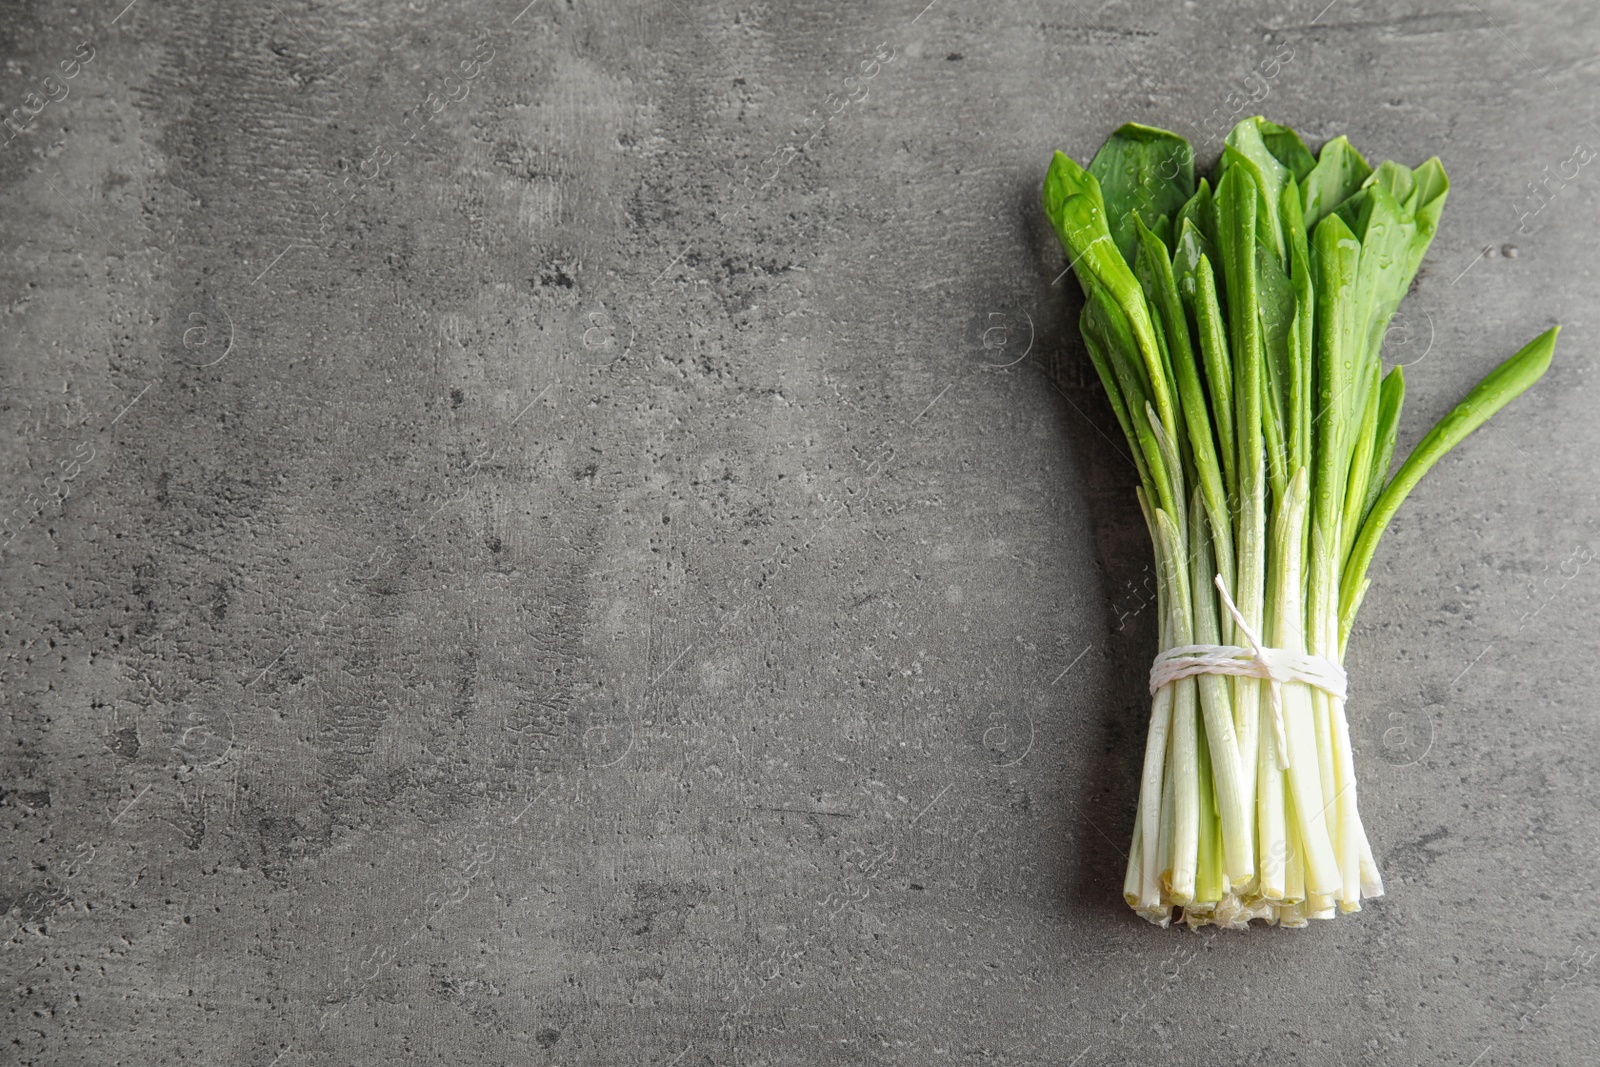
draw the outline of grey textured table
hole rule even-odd
[[[1055,1064],[1590,1064],[1600,1059],[1594,883],[1597,850],[1595,289],[1600,28],[1588,4],[1294,4],[658,3],[96,2],[7,7],[5,48],[3,449],[5,1058],[24,1064]],[[1155,638],[1133,473],[1074,333],[1076,302],[1036,200],[1051,149],[1084,158],[1124,119],[1174,127],[1211,159],[1240,108],[1410,164],[1439,153],[1455,182],[1441,234],[1389,340],[1412,385],[1402,450],[1486,369],[1556,320],[1566,327],[1549,377],[1434,471],[1383,545],[1350,655],[1362,806],[1390,894],[1361,913],[1300,931],[1195,934],[1146,926],[1119,899]]]

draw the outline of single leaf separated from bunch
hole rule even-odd
[[[1472,389],[1389,477],[1405,386],[1401,369],[1381,373],[1380,344],[1434,234],[1449,184],[1437,157],[1414,169],[1390,161],[1373,168],[1340,136],[1312,155],[1295,131],[1255,117],[1234,127],[1210,179],[1195,180],[1193,150],[1179,135],[1134,123],[1118,128],[1085,169],[1058,151],[1044,183],[1043,204],[1084,291],[1081,334],[1139,470],[1138,494],[1155,550],[1160,651],[1228,661],[1156,686],[1123,896],[1140,915],[1165,927],[1177,906],[1185,923],[1243,926],[1256,917],[1296,927],[1349,910],[1384,891],[1361,820],[1340,665],[1378,539],[1408,492],[1436,461],[1548,369],[1558,327],[1541,334]],[[1234,672],[1289,661],[1325,666],[1318,683]]]

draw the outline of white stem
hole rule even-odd
[[[1165,760],[1171,722],[1172,694],[1170,686],[1164,686],[1154,694],[1142,774],[1139,805],[1141,869],[1140,912],[1151,921],[1166,926],[1161,886],[1162,862],[1162,826],[1167,806],[1165,788],[1166,771]],[[1135,491],[1150,534],[1157,576],[1163,573],[1163,546],[1155,509],[1141,488]],[[1169,643],[1165,583],[1157,580],[1158,645],[1166,648]]]
[[[1159,831],[1160,835],[1158,851],[1158,882],[1164,893],[1170,894],[1174,832],[1174,768],[1170,758],[1166,765],[1163,785]],[[1169,903],[1168,898],[1163,896],[1163,905]]]
[[[1141,900],[1146,908],[1158,908],[1160,901],[1160,847],[1162,839],[1162,815],[1165,781],[1165,758],[1173,698],[1171,686],[1163,686],[1154,696],[1141,786],[1140,819],[1142,834],[1142,877]]]
[[[1124,880],[1123,891],[1125,900],[1130,907],[1136,911],[1142,911],[1142,824],[1140,819],[1136,817]]]
[[[1303,928],[1309,925],[1306,915],[1305,904],[1301,902],[1287,903],[1277,908],[1277,917],[1279,925],[1291,929]]]
[[[1347,911],[1359,910],[1361,897],[1382,896],[1382,882],[1372,858],[1359,814],[1357,789],[1345,698],[1331,698],[1329,704],[1329,727],[1335,788],[1341,882],[1338,898],[1340,908]],[[1327,647],[1336,647],[1338,622],[1331,611],[1325,623],[1328,628]],[[1339,661],[1344,658],[1340,648]]]
[[[1358,817],[1356,781],[1344,700],[1336,698],[1331,701],[1334,760],[1338,786],[1336,801],[1340,846],[1341,889],[1338,895],[1340,906],[1346,910],[1358,910],[1361,897],[1361,844],[1365,836]]]
[[[1380,874],[1373,858],[1369,842],[1358,821],[1358,827],[1361,831],[1359,841],[1362,897],[1369,899],[1384,896],[1384,889]]]
[[[1260,628],[1264,603],[1266,510],[1265,499],[1265,454],[1259,453],[1252,457],[1241,456],[1240,472],[1241,494],[1239,524],[1234,539],[1237,570],[1233,594],[1242,616],[1253,627]],[[1262,703],[1262,684],[1260,679],[1237,677],[1233,679],[1234,714],[1241,755],[1241,802],[1246,812],[1258,806],[1258,798],[1261,761],[1257,758],[1261,745],[1259,738]],[[1243,646],[1246,642],[1243,631],[1234,625],[1231,644]],[[1262,851],[1257,824],[1258,854]],[[1276,768],[1275,760],[1266,766]]]
[[[1195,685],[1193,678],[1185,678],[1168,688],[1176,688],[1173,712],[1172,749],[1170,755],[1172,798],[1171,895],[1173,903],[1183,905],[1194,901],[1197,870],[1199,834],[1198,750]]]
[[[1334,748],[1330,704],[1331,696],[1324,690],[1314,689],[1312,693],[1314,729],[1317,743],[1317,752],[1324,818],[1330,820],[1335,819],[1337,788],[1334,766]]]
[[[1186,905],[1194,900],[1198,863],[1199,829],[1199,763],[1196,682],[1190,677],[1164,687],[1175,690],[1168,762],[1171,794],[1170,828],[1163,832],[1171,834],[1169,889],[1173,904]],[[1158,509],[1152,513],[1161,547],[1160,581],[1167,614],[1163,634],[1163,648],[1193,643],[1194,625],[1185,540],[1181,527],[1165,511]],[[1169,869],[1162,863],[1163,874]]]
[[[1288,778],[1304,858],[1305,886],[1310,893],[1333,893],[1340,888],[1340,873],[1324,816],[1324,801],[1310,687],[1299,682],[1274,686],[1281,691],[1283,723],[1287,742]],[[1308,476],[1303,466],[1294,473],[1275,523],[1273,542],[1278,560],[1274,610],[1274,647],[1302,654],[1306,649],[1301,573],[1301,551]]]
[[[1278,770],[1272,730],[1267,723],[1258,730],[1257,789],[1258,895],[1269,900],[1282,900],[1285,890],[1285,868],[1287,848],[1283,787],[1283,772]]]
[[[1259,679],[1236,676],[1230,679],[1237,741],[1240,757],[1239,797],[1242,810],[1249,812],[1255,809],[1258,786],[1258,761],[1261,684]],[[1242,635],[1236,634],[1229,640],[1239,646],[1243,641]]]
[[[1284,793],[1286,850],[1283,900],[1285,904],[1293,904],[1304,900],[1306,896],[1305,875],[1305,851],[1301,842],[1292,790]]]
[[[1232,690],[1226,677],[1207,673],[1196,680],[1211,761],[1214,795],[1221,833],[1225,879],[1242,886],[1254,876],[1252,809],[1245,802],[1241,750],[1233,713]],[[1194,604],[1194,641],[1199,644],[1220,644],[1220,618],[1217,599],[1210,580],[1213,573],[1213,541],[1217,534],[1202,507],[1191,507],[1191,587]],[[1245,750],[1253,767],[1255,751]]]

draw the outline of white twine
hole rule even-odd
[[[1249,642],[1251,647],[1209,644],[1177,646],[1163,651],[1155,658],[1150,671],[1149,689],[1152,696],[1162,687],[1183,678],[1204,674],[1221,674],[1268,680],[1279,768],[1287,770],[1289,766],[1281,697],[1281,684],[1296,682],[1315,686],[1340,699],[1347,697],[1347,673],[1341,666],[1323,657],[1263,646],[1257,634],[1245,621],[1229,595],[1220,574],[1214,579],[1223,604]]]

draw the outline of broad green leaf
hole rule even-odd
[[[1291,172],[1297,181],[1303,181],[1308,173],[1314,168],[1316,161],[1296,131],[1288,127],[1258,119],[1258,127],[1262,140],[1273,156]]]
[[[1324,217],[1357,192],[1371,172],[1371,167],[1342,135],[1329,141],[1322,147],[1317,164],[1301,182],[1303,214],[1307,232],[1311,232]]]
[[[1419,236],[1414,218],[1407,214],[1383,183],[1373,183],[1364,190],[1360,200],[1359,215],[1351,229],[1360,238],[1362,249],[1359,277],[1359,289],[1364,311],[1366,338],[1362,359],[1376,363],[1382,340],[1392,318],[1416,274],[1411,264],[1421,260],[1414,252]],[[1348,221],[1345,208],[1341,207],[1337,214]]]
[[[1116,130],[1095,155],[1087,170],[1099,183],[1111,233],[1126,262],[1131,265],[1136,254],[1136,219],[1160,233],[1159,219],[1171,219],[1195,193],[1194,153],[1187,140],[1168,131],[1129,122]]]
[[[1293,177],[1292,172],[1274,157],[1262,139],[1260,124],[1265,121],[1258,117],[1239,121],[1228,136],[1219,166],[1224,172],[1229,168],[1240,165],[1248,167],[1255,181],[1260,199],[1257,210],[1257,226],[1259,238],[1276,256],[1282,264],[1286,263],[1287,252],[1279,210],[1282,189]]]
[[[1058,151],[1054,154],[1044,182],[1042,198],[1047,217],[1053,218],[1066,198],[1073,195],[1090,195],[1095,201],[1103,203],[1103,197],[1097,180],[1063,152]]]
[[[1411,194],[1414,184],[1412,173],[1410,169],[1390,159],[1380,164],[1364,182],[1364,186],[1379,184],[1386,188],[1397,203],[1404,205]]]
[[[1405,205],[1407,209],[1415,214],[1421,209],[1443,199],[1449,188],[1448,178],[1440,159],[1434,155],[1412,171],[1413,187],[1410,198]]]
[[[1439,217],[1445,202],[1449,187],[1448,178],[1438,157],[1432,157],[1413,172],[1415,182],[1411,197],[1405,206],[1413,214],[1417,227],[1417,236],[1412,243],[1410,270],[1414,276],[1436,231]]]

